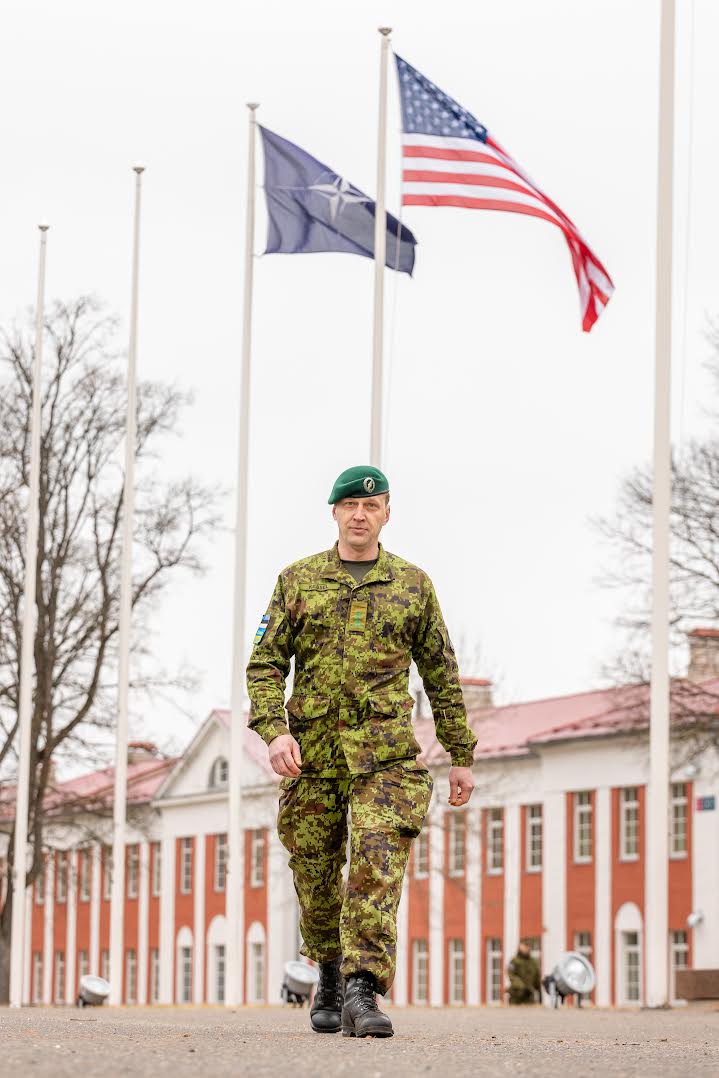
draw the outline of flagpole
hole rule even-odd
[[[10,966],[10,1006],[22,1006],[25,941],[28,806],[29,802],[29,777],[31,741],[37,563],[38,553],[40,457],[42,382],[42,363],[47,236],[48,224],[39,224],[40,237],[35,332],[35,351],[33,363],[30,462],[27,521],[18,719],[19,738],[12,887],[11,961]]]
[[[229,851],[226,885],[226,908],[228,939],[226,1004],[233,1007],[242,1004],[244,997],[244,853],[242,819],[242,765],[245,725],[245,682],[246,648],[245,629],[247,530],[251,349],[254,252],[256,111],[259,105],[253,102],[246,104],[249,111],[243,313],[237,491],[235,537],[233,642],[231,702],[229,786]]]
[[[110,1005],[122,1004],[124,928],[125,848],[127,779],[129,668],[132,598],[132,555],[134,512],[134,474],[135,470],[137,394],[136,377],[141,195],[141,180],[144,167],[136,164],[133,250],[129,346],[128,353],[128,384],[126,429],[119,623],[118,700],[114,785],[111,905],[110,916]]]
[[[669,586],[669,522],[671,491],[671,460],[670,397],[671,375],[674,106],[675,0],[662,0],[661,20],[658,172],[655,361],[655,408],[654,431],[652,663],[651,670],[649,772],[646,815],[646,990],[648,1007],[659,1007],[668,1005],[668,910],[669,746],[670,687],[668,666],[670,605]]]
[[[384,312],[384,275],[386,255],[386,220],[385,197],[386,160],[387,68],[390,45],[389,36],[392,28],[379,27],[381,38],[378,132],[376,199],[374,241],[374,308],[371,418],[370,463],[377,467],[381,466],[383,449],[382,444],[383,369]],[[401,238],[399,234],[397,240],[398,246]]]

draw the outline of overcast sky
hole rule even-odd
[[[651,456],[652,420],[659,0],[461,0],[307,5],[266,0],[259,4],[66,0],[61,3],[6,0],[3,9],[0,236],[0,321],[6,322],[35,300],[37,221],[50,220],[47,297],[70,298],[92,290],[128,321],[133,161],[145,161],[139,361],[141,376],[174,380],[196,392],[181,441],[171,443],[162,469],[220,482],[230,490],[225,519],[232,525],[238,424],[247,99],[261,102],[259,121],[298,144],[371,195],[375,188],[379,24],[391,24],[396,51],[472,112],[574,220],[615,281],[616,294],[591,335],[582,334],[576,286],[565,241],[550,224],[506,214],[409,207],[402,216],[419,241],[414,279],[386,274],[386,466],[392,489],[392,518],[383,538],[388,548],[427,569],[436,585],[453,638],[468,654],[481,647],[482,664],[464,671],[500,678],[502,701],[560,694],[595,686],[619,639],[613,625],[622,600],[596,583],[605,556],[588,518],[611,512],[621,477]],[[256,260],[247,611],[248,645],[282,566],[331,545],[335,535],[326,499],[337,472],[368,457],[373,265],[367,259],[330,255],[260,257]],[[707,317],[716,313],[716,200],[719,7],[710,0],[679,0],[678,49],[674,431],[677,442],[705,429]],[[156,653],[166,667],[190,662],[203,673],[203,689],[189,702],[195,721],[230,698],[233,535],[218,534],[203,581],[177,580],[157,622]],[[396,82],[390,70],[388,209],[399,211],[400,141]],[[193,725],[162,706],[135,730],[186,741]],[[265,212],[258,190],[256,251],[263,250]]]

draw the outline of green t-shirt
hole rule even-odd
[[[342,566],[350,573],[357,583],[361,583],[365,576],[378,560],[376,558],[368,561],[352,561],[342,560]]]

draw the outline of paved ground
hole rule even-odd
[[[563,1076],[607,1075],[613,1078],[715,1078],[719,1073],[719,1008],[673,1010],[669,1012],[617,1012],[567,1009],[556,1011],[537,1009],[391,1009],[397,1035],[389,1040],[376,1041],[317,1035],[308,1030],[308,1011],[277,1008],[226,1010],[219,1008],[175,1009],[54,1009],[0,1010],[0,1075],[88,1078],[121,1076],[168,1075],[201,1078],[230,1075],[351,1076],[355,1078],[399,1078],[440,1074],[453,1078],[508,1075]]]

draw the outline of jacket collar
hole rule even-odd
[[[391,565],[390,556],[380,542],[379,547],[379,555],[376,563],[367,573],[360,585],[357,585],[353,577],[344,567],[338,553],[338,546],[336,542],[333,547],[326,552],[327,563],[325,568],[322,572],[322,577],[328,579],[340,579],[350,583],[354,587],[363,586],[368,583],[377,582],[387,582],[394,579],[394,573]]]

